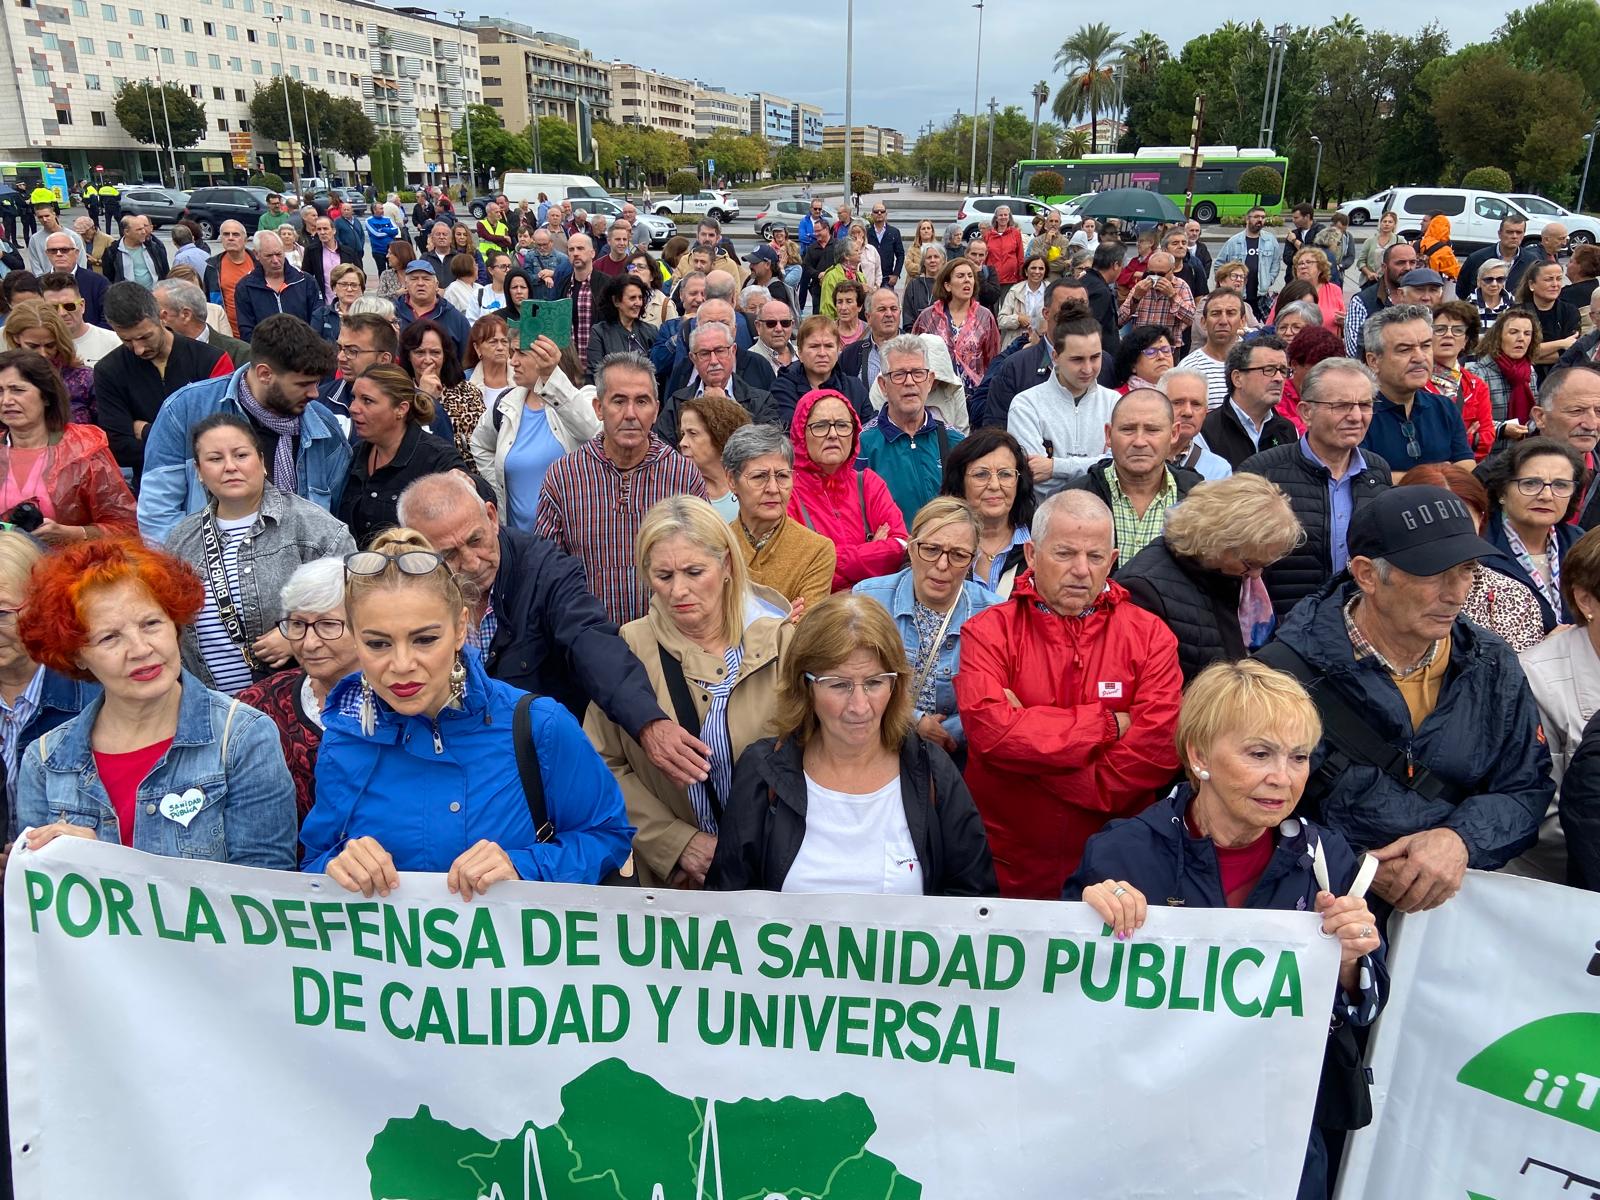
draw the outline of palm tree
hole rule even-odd
[[[1326,32],[1331,36],[1361,38],[1365,33],[1363,23],[1351,14],[1347,14],[1326,24]]]
[[[1055,57],[1056,67],[1068,76],[1067,82],[1059,89],[1052,107],[1053,114],[1066,125],[1088,113],[1091,124],[1090,132],[1091,154],[1097,150],[1098,118],[1101,110],[1108,107],[1116,92],[1112,61],[1128,50],[1120,41],[1121,35],[1104,23],[1097,22],[1081,27],[1059,47]]]
[[[1148,31],[1142,31],[1127,42],[1124,57],[1124,63],[1129,71],[1144,74],[1150,74],[1171,57],[1170,48],[1160,36]]]
[[[1072,129],[1067,131],[1062,135],[1059,145],[1059,153],[1065,158],[1078,159],[1090,152],[1091,142],[1089,135],[1083,129]]]

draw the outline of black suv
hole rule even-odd
[[[239,221],[249,234],[256,232],[260,219],[268,212],[266,197],[271,193],[265,188],[240,186],[199,187],[191,192],[182,216],[198,222],[207,240],[217,238],[222,223],[230,219]]]

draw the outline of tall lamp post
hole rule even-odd
[[[152,136],[152,143],[156,137],[154,125],[152,102],[149,89],[151,85],[147,77],[145,83],[145,90],[147,106],[147,115]],[[161,161],[159,146],[157,146],[156,151],[158,175],[161,185],[165,187],[165,176]],[[176,187],[176,179],[173,183]]]
[[[1323,153],[1323,144],[1319,136],[1311,135],[1311,141],[1317,146],[1317,154],[1311,193],[1311,203],[1315,209],[1317,202],[1317,189],[1320,176],[1320,169]]]
[[[300,181],[299,166],[299,155],[295,147],[295,141],[287,71],[284,58],[284,39],[282,33],[283,13],[276,13],[272,19],[278,30],[279,45],[280,71],[283,87],[286,118],[288,126],[293,183],[297,202],[304,200]]]
[[[969,170],[969,188],[975,191],[975,177],[978,135],[979,91],[981,76],[981,60],[983,17],[986,0],[979,0],[971,6],[978,10],[978,25],[976,51],[974,91],[974,99],[972,108],[973,124]]]
[[[1030,146],[1030,158],[1038,158],[1038,146],[1039,126],[1041,110],[1049,95],[1049,89],[1046,81],[1041,81],[1034,86],[1031,93],[1034,104],[1034,110],[1032,134]]]
[[[1586,185],[1593,153],[1595,137],[1600,131],[1600,121],[1597,121],[1590,134],[1585,139],[1588,144],[1580,185],[1575,204],[1575,211],[1581,214],[1586,191]]]
[[[853,192],[852,158],[853,150],[852,102],[853,98],[853,0],[847,0],[847,24],[844,105],[844,121],[845,127],[843,168],[844,174],[843,196],[846,203],[852,202]]]
[[[467,74],[465,64],[465,53],[461,52],[462,63],[461,67],[462,81],[464,124],[466,129],[469,164],[469,177],[471,181],[469,193],[476,190],[476,178],[470,114],[470,97],[467,87]],[[463,25],[465,10],[445,10],[455,17],[459,35],[464,35]],[[460,50],[462,43],[458,35],[458,50]]]
[[[169,159],[174,188],[182,188],[182,183],[175,160],[170,122],[169,108],[160,67],[160,48],[151,46],[150,50],[155,62],[157,83],[163,103],[163,115]]]

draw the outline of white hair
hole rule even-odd
[[[1041,503],[1034,516],[1030,528],[1030,535],[1036,547],[1041,547],[1045,542],[1051,522],[1058,514],[1067,517],[1090,523],[1104,523],[1110,528],[1114,525],[1111,510],[1099,497],[1090,492],[1076,489],[1057,492]]]

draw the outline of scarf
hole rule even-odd
[[[1260,574],[1250,574],[1245,577],[1241,586],[1238,610],[1240,628],[1244,644],[1248,650],[1256,650],[1265,644],[1272,634],[1275,622],[1271,600]]]
[[[294,439],[300,434],[301,416],[287,416],[269,409],[257,402],[242,380],[238,392],[239,403],[251,420],[278,436],[272,467],[272,483],[287,494],[297,494]]]
[[[1498,352],[1494,360],[1511,387],[1506,416],[1521,423],[1526,423],[1537,401],[1531,384],[1533,368],[1530,359],[1511,360]]]

